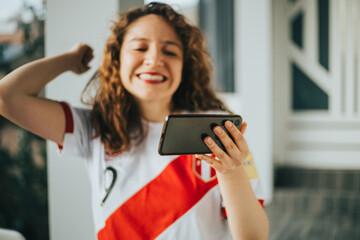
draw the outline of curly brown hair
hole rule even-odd
[[[169,24],[173,27],[181,42],[183,47],[183,62],[182,79],[179,87],[172,97],[171,113],[185,110],[190,111],[220,110],[229,111],[223,102],[217,97],[211,86],[212,67],[211,66],[211,58],[206,50],[204,38],[199,28],[191,25],[187,23],[185,17],[175,11],[167,4],[153,2],[140,8],[133,9],[121,14],[111,29],[111,34],[106,44],[101,65],[98,71],[89,82],[84,90],[82,98],[95,78],[100,80],[100,85],[95,97],[91,102],[86,102],[93,105],[92,112],[92,125],[95,130],[95,137],[100,137],[105,146],[106,151],[113,152],[122,152],[128,148],[131,141],[137,144],[141,142],[146,135],[146,131],[141,120],[141,116],[140,109],[134,98],[124,87],[120,78],[120,52],[124,37],[127,29],[130,24],[140,18],[149,14],[155,14],[160,16]]]

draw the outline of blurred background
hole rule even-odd
[[[29,239],[39,239],[44,240],[49,239],[47,170],[46,145],[46,141],[34,135],[13,124],[0,115],[0,228],[10,229],[14,229],[20,232]],[[44,31],[45,9],[43,0],[0,0],[0,80],[7,74],[14,69],[28,62],[39,58],[44,57]]]
[[[360,137],[360,0],[165,0],[186,16],[190,22],[200,27],[206,36],[209,50],[214,62],[214,78],[218,81],[214,86],[219,94],[233,111],[240,114],[248,124],[246,136],[256,161],[259,174],[264,190],[267,211],[270,221],[270,239],[360,239]],[[0,228],[17,230],[28,239],[95,239],[91,216],[89,181],[84,168],[84,162],[79,159],[59,158],[55,144],[41,139],[12,124],[0,116]],[[0,79],[12,70],[25,63],[44,56],[52,56],[66,51],[79,42],[86,42],[94,48],[95,58],[91,64],[93,70],[81,76],[65,73],[48,85],[42,95],[55,100],[65,100],[76,106],[83,106],[80,101],[80,93],[100,62],[104,45],[109,33],[109,29],[117,13],[151,2],[146,0],[61,0],[0,0]]]

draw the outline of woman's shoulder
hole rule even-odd
[[[80,107],[74,107],[73,109],[79,114],[83,115],[88,118],[91,116],[91,110],[90,108]]]
[[[64,111],[66,123],[66,126],[70,126],[68,127],[71,128],[76,127],[74,128],[90,129],[91,127],[91,109],[89,108],[84,107],[80,106],[74,106],[68,102],[62,101],[60,103]]]
[[[86,107],[81,106],[74,106],[74,105],[70,103],[65,101],[61,101],[60,104],[61,104],[66,115],[69,114],[75,115],[79,115],[86,118],[89,118],[91,114],[91,109]]]

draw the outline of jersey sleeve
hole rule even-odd
[[[90,119],[90,110],[72,107],[72,106],[65,102],[60,102],[64,112],[65,116],[66,123],[63,146],[58,145],[59,151],[59,155],[66,155],[80,157],[89,157],[91,145],[91,132],[92,134]]]

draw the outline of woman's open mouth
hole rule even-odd
[[[142,73],[137,75],[137,77],[141,80],[147,82],[145,83],[154,84],[159,84],[164,82],[168,79],[166,77],[160,74],[154,73]]]

